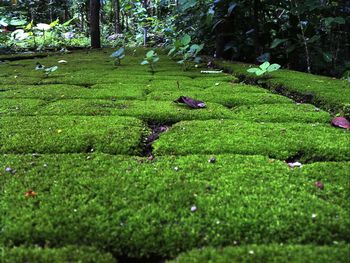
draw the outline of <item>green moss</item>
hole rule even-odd
[[[60,153],[83,152],[92,150],[100,152],[124,154],[136,154],[140,153],[141,140],[145,136],[146,130],[140,120],[124,117],[76,117],[72,118],[68,116],[56,117],[1,117],[2,124],[0,128],[0,153]]]
[[[205,109],[197,110],[190,109],[189,107],[180,105],[172,102],[156,101],[139,101],[131,100],[125,101],[97,100],[61,100],[50,104],[41,110],[39,114],[48,115],[115,115],[136,117],[145,121],[161,123],[171,123],[183,120],[201,119],[228,118],[232,115],[230,111],[221,105],[209,103]]]
[[[122,256],[141,258],[156,256],[171,258],[183,251],[209,246],[217,248],[237,243],[242,245],[242,252],[232,252],[233,257],[240,255],[253,244],[262,244],[254,250],[257,258],[285,257],[294,259],[292,255],[319,256],[321,262],[335,247],[320,247],[316,246],[350,242],[349,189],[348,174],[349,162],[349,132],[329,126],[329,114],[310,105],[297,105],[291,100],[273,93],[276,89],[292,96],[303,92],[316,103],[335,106],[343,94],[338,81],[284,71],[277,72],[268,84],[272,91],[255,86],[232,83],[236,78],[228,74],[205,75],[195,68],[184,73],[175,62],[163,55],[162,51],[156,74],[152,75],[147,68],[140,65],[146,49],[137,49],[134,55],[131,49],[120,67],[115,67],[110,56],[112,50],[84,51],[49,56],[42,59],[15,61],[0,65],[0,229],[0,243],[10,259],[44,261],[49,257],[58,261],[69,255],[82,261],[89,257],[96,263],[110,256],[101,253],[106,250],[117,257]],[[154,143],[155,160],[135,156],[142,152],[144,140],[150,131],[141,120],[160,123],[194,120],[177,124]],[[207,102],[207,109],[193,110],[173,103],[181,94]],[[308,164],[299,169],[290,169],[285,162],[269,159],[268,155],[282,160],[289,158],[302,161],[332,160],[339,161]],[[34,70],[36,61],[46,66],[57,65],[61,58],[69,62],[45,79],[43,72]],[[289,76],[297,86],[292,90],[273,86],[272,81]],[[237,71],[246,74],[247,65],[237,66]],[[212,163],[207,161],[213,154],[222,154]],[[280,254],[276,244],[288,244]],[[24,196],[31,189],[37,194],[33,197]],[[323,190],[315,186],[315,182],[323,182]],[[70,245],[79,245],[76,249],[65,248]],[[329,262],[336,258],[332,255],[327,258]],[[103,153],[120,154],[124,156],[107,155]],[[295,244],[310,244],[304,247]],[[98,248],[90,250],[84,246]],[[46,247],[41,249],[32,246]]]
[[[304,180],[313,173],[296,173],[290,170],[285,163],[258,156],[218,155],[215,163],[208,163],[209,156],[173,156],[157,157],[152,163],[143,158],[97,154],[63,154],[58,155],[0,155],[0,213],[5,216],[0,217],[0,243],[10,246],[15,245],[47,244],[51,247],[58,247],[70,244],[95,246],[118,255],[137,257],[156,255],[164,257],[172,257],[183,251],[204,246],[225,246],[237,242],[243,245],[255,243],[262,244],[280,243],[291,244],[305,243],[322,244],[331,244],[344,241],[349,243],[350,229],[350,218],[347,206],[315,194],[313,182]],[[335,164],[319,170],[318,176],[329,176],[332,172],[348,168],[349,163]],[[29,188],[36,192],[36,197],[24,197]],[[336,184],[342,185],[343,180],[339,176],[332,178]],[[5,167],[11,167],[13,172],[6,172]]]
[[[172,263],[225,263],[229,262],[246,263],[264,263],[268,262],[273,263],[298,263],[311,262],[326,263],[331,262],[344,263],[348,261],[350,246],[348,245],[326,246],[317,246],[307,245],[303,246],[297,245],[277,245],[261,246],[256,245],[250,246],[229,247],[220,249],[210,248],[199,249],[180,255],[177,259],[167,262]]]
[[[245,120],[250,120],[260,122],[275,122],[286,123],[284,122],[315,123],[317,122],[322,123],[330,123],[331,119],[330,114],[315,107],[315,106],[308,104],[291,104],[272,104],[251,105],[241,106],[236,108],[232,110],[234,114],[234,118]]]
[[[346,94],[350,94],[350,84],[344,80],[335,79],[298,72],[290,71],[281,71],[273,74],[273,78],[267,81],[272,89],[279,89],[280,85],[288,88],[284,90],[282,89],[283,94],[287,95],[296,93],[304,96],[313,103],[322,106],[324,109],[337,112],[343,112],[346,114],[350,115],[350,96],[346,96]]]
[[[350,93],[350,84],[344,80],[335,79],[323,76],[319,76],[296,71],[284,70],[279,70],[270,74],[271,78],[266,81],[269,88],[280,92],[285,95],[299,98],[300,99],[305,99],[310,102],[319,106],[326,110],[330,110],[334,112],[342,112],[347,115],[350,115],[350,97],[345,95]],[[251,65],[242,63],[224,62],[218,62],[218,65],[232,69],[235,76],[244,76],[250,79],[259,79],[255,75],[248,73],[247,70]]]
[[[38,110],[39,109],[46,104],[44,101],[36,99],[1,99],[0,102],[0,116],[24,115],[33,115],[37,114]]]
[[[350,183],[349,179],[350,163],[344,163],[324,162],[322,163],[315,163],[307,165],[304,165],[302,169],[292,169],[291,172],[293,177],[297,177],[301,180],[303,184],[308,185],[308,187],[315,197],[322,199],[328,202],[342,207],[346,207],[349,212],[350,210],[350,204],[349,200],[350,196]],[[324,189],[320,190],[319,188],[315,187],[315,182],[320,182],[324,185]]]
[[[102,263],[116,263],[116,261],[111,254],[106,253],[102,253],[97,250],[93,248],[86,247],[82,247],[68,246],[69,247],[57,248],[42,248],[38,247],[28,248],[24,247],[6,248],[0,248],[0,261],[3,263],[25,263],[29,262],[42,263],[61,263],[74,262],[95,263],[97,262]]]
[[[87,99],[88,98],[94,99],[98,98],[107,99],[141,99],[144,95],[144,91],[137,87],[130,86],[124,85],[114,89],[92,89],[88,87],[81,86],[60,84],[55,85],[46,85],[30,86],[25,89],[21,89],[6,91],[0,93],[0,98],[32,98],[48,100],[66,99],[81,98]]]
[[[169,154],[191,154],[196,153],[213,154],[226,153],[249,154],[260,154],[283,160],[293,157],[301,155],[300,159],[305,161],[330,160],[350,160],[350,151],[349,142],[350,134],[345,130],[334,128],[329,125],[318,124],[278,123],[254,123],[231,120],[210,120],[206,121],[190,121],[178,123],[168,132],[163,135],[154,143],[155,153],[160,155]]]
[[[233,107],[242,105],[261,104],[287,103],[292,103],[292,101],[285,97],[273,94],[263,93],[253,93],[243,92],[239,93],[227,92],[220,92],[220,90],[214,92],[211,90],[197,91],[193,91],[177,91],[155,92],[151,92],[147,97],[152,100],[167,100],[171,101],[175,100],[181,96],[188,96],[205,102],[209,102],[218,103],[228,107]]]

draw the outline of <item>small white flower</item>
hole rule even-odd
[[[317,217],[317,214],[313,213],[311,217],[313,218],[313,219]]]
[[[191,212],[195,212],[197,209],[197,208],[194,204],[191,208]]]
[[[47,31],[51,29],[51,26],[48,24],[42,23],[40,23],[36,25],[36,29],[44,31]]]
[[[252,255],[255,253],[253,250],[249,250],[249,252],[248,253]]]
[[[76,35],[72,32],[67,32],[63,34],[63,37],[66,39],[70,39],[74,38],[74,35]]]

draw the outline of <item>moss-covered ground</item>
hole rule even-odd
[[[347,103],[336,88],[323,89],[310,88],[310,92],[321,98],[328,106],[297,103],[291,99],[260,87],[239,83],[232,74],[203,75],[200,68],[184,72],[178,64],[162,55],[154,75],[140,64],[145,51],[130,52],[120,67],[114,67],[110,56],[111,50],[96,51],[82,51],[39,58],[9,61],[0,65],[0,262],[135,262],[165,262],[195,263],[206,262],[347,262],[350,251],[350,184],[349,180],[350,160],[350,132],[330,126],[332,116],[327,110],[334,112]],[[182,95],[205,101],[207,108],[194,110],[172,102]],[[58,70],[47,77],[40,71],[34,71],[36,61],[46,66],[57,65],[62,58],[68,63],[60,64]],[[308,80],[291,83],[306,92]],[[300,161],[304,166],[291,168],[286,163]],[[329,78],[311,76],[319,81],[336,82]],[[292,81],[295,73],[287,71],[286,81]],[[151,139],[155,139],[152,149],[146,150]],[[166,131],[158,136],[158,130]]]

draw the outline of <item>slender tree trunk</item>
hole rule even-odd
[[[100,0],[90,0],[90,23],[91,43],[91,47],[94,48],[101,48],[100,33]]]
[[[259,38],[260,33],[259,26],[259,14],[260,4],[260,0],[254,0],[253,11],[253,15],[254,23],[253,21],[254,27],[254,45],[256,56],[259,56],[260,54],[260,42]]]
[[[147,46],[148,38],[148,29],[147,24],[146,27],[145,25],[143,29],[144,33],[144,46]],[[147,14],[149,13],[148,6],[149,8],[148,4],[148,0],[143,0],[143,6],[146,10]]]
[[[120,0],[114,0],[114,5],[115,21],[115,32],[118,34],[122,33],[121,25],[120,10]]]
[[[85,35],[85,31],[84,33],[85,29],[84,24],[85,23],[84,18],[84,7],[83,4],[80,8],[80,21],[81,33],[82,31]]]
[[[306,60],[307,72],[310,73],[311,73],[311,60],[310,55],[309,48],[305,34],[304,26],[301,19],[300,13],[297,11],[296,12],[296,17],[297,15],[299,25],[302,38],[304,47],[305,49]],[[297,1],[292,2],[294,1],[291,0],[292,6],[294,2],[295,9],[297,10],[298,6]]]

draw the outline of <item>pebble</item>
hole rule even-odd
[[[318,181],[316,183],[315,181],[315,185],[314,183],[315,187],[316,187],[322,190],[324,189],[324,184],[322,182]]]
[[[300,169],[303,165],[299,162],[296,162],[292,163],[288,163],[288,166],[291,168],[299,167]]]
[[[210,163],[215,163],[216,162],[216,158],[215,157],[211,157],[208,161]]]

